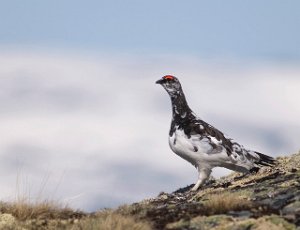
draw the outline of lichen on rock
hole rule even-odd
[[[258,173],[254,174],[243,175],[238,173],[233,173],[218,180],[211,180],[197,192],[191,192],[190,189],[193,185],[182,188],[172,193],[161,193],[158,197],[142,201],[131,206],[127,206],[127,214],[135,215],[144,220],[150,221],[156,229],[212,229],[216,230],[223,229],[266,229],[270,230],[285,229],[293,229],[300,228],[300,217],[299,213],[300,207],[300,153],[286,157],[281,157],[277,158],[277,164],[273,167],[264,167],[260,169]],[[130,212],[131,207],[136,212]]]
[[[190,229],[197,230],[270,230],[300,230],[300,153],[289,156],[277,158],[277,164],[273,167],[262,167],[257,174],[242,175],[236,172],[217,180],[211,179],[198,192],[191,192],[192,185],[179,189],[172,193],[162,192],[156,197],[129,205],[124,205],[114,210],[101,210],[95,213],[86,213],[64,209],[57,209],[49,208],[42,212],[30,212],[38,208],[33,206],[23,206],[23,216],[13,206],[1,203],[0,208],[0,229],[23,229],[64,229],[68,230],[91,229],[129,229],[142,230],[159,229],[186,230]]]

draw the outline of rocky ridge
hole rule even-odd
[[[93,213],[87,213],[65,209],[56,209],[52,207],[36,207],[27,206],[20,208],[6,204],[0,202],[0,229],[70,229],[74,230],[97,229],[109,230],[116,229],[125,230],[134,229],[138,230],[162,229],[185,230],[190,229],[197,230],[276,230],[285,229],[289,230],[300,229],[300,152],[290,156],[277,158],[277,164],[273,167],[262,167],[257,174],[242,175],[236,172],[217,180],[212,178],[197,192],[190,192],[191,185],[169,194],[162,192],[156,197],[129,205],[125,205],[113,210],[103,210]]]
[[[287,157],[278,157],[276,166],[272,168],[268,167],[261,168],[258,173],[246,175],[235,173],[217,180],[212,179],[203,187],[197,192],[190,192],[192,185],[178,190],[170,194],[162,193],[157,197],[127,206],[120,207],[117,211],[126,215],[130,214],[135,216],[139,219],[146,220],[152,223],[154,229],[252,229],[300,229],[300,153]]]

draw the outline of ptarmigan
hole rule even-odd
[[[172,151],[195,166],[198,170],[199,175],[196,183],[192,189],[192,191],[196,191],[207,179],[211,173],[213,167],[224,167],[236,171],[244,173],[253,172],[257,172],[260,166],[272,166],[275,162],[274,158],[255,151],[248,150],[236,142],[232,139],[227,137],[220,131],[199,118],[195,115],[188,105],[180,83],[178,79],[171,75],[166,75],[155,83],[162,85],[169,95],[172,103],[172,120],[169,135],[169,144]]]

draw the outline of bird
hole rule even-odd
[[[172,151],[196,167],[198,171],[198,179],[190,191],[197,191],[206,181],[209,177],[214,167],[223,167],[228,169],[246,174],[251,173],[256,173],[263,166],[272,166],[276,163],[274,158],[256,151],[249,150],[225,135],[219,130],[198,117],[190,108],[188,104],[178,78],[172,75],[165,75],[155,83],[162,86],[167,92],[171,100],[172,108],[172,119],[169,134],[169,145]]]

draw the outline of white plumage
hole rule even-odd
[[[173,114],[171,126],[169,134],[169,143],[170,147],[176,154],[189,162],[197,168],[199,173],[198,179],[195,185],[192,189],[194,191],[200,187],[210,175],[212,168],[217,167],[224,167],[233,170],[245,173],[258,170],[260,166],[265,165],[271,166],[274,162],[273,158],[255,151],[247,150],[241,145],[229,138],[225,137],[225,135],[217,129],[197,117],[188,106],[179,81],[173,76],[167,75],[156,82],[164,87],[170,96],[172,104],[172,110]]]

